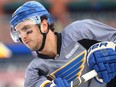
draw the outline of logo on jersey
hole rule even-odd
[[[69,52],[70,53],[65,56],[68,60],[74,53],[75,53],[79,46],[80,45],[76,44],[73,49]]]

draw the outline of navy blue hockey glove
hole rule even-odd
[[[98,76],[96,78],[97,81],[100,82],[104,82],[106,83],[112,80],[116,75],[116,51],[115,47],[116,49],[116,44],[112,42],[103,42],[95,44],[93,46],[92,45],[88,51],[87,60],[88,60],[88,64],[91,70],[95,70],[98,74]]]
[[[52,81],[48,81],[48,80],[44,82],[43,82],[42,86],[39,87],[71,87],[67,80],[59,78],[56,78],[56,79]]]

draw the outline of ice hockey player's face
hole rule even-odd
[[[39,49],[42,43],[43,36],[42,35],[40,32],[40,31],[37,25],[35,23],[34,24],[32,20],[27,20],[22,22],[16,26],[16,31],[20,32],[19,33],[19,35],[22,41],[29,49],[34,50],[35,50],[35,51]]]

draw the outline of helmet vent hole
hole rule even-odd
[[[39,20],[37,16],[36,15],[36,19]]]

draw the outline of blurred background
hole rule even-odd
[[[26,68],[30,61],[34,58],[35,54],[33,53],[21,43],[14,43],[11,38],[10,35],[10,29],[9,20],[11,16],[12,13],[21,5],[25,2],[30,0],[0,0],[0,87],[23,87],[24,81],[24,73]],[[41,2],[52,15],[53,19],[55,23],[56,31],[60,31],[67,25],[72,22],[77,20],[88,19],[94,19],[102,22],[112,26],[116,28],[116,0],[36,0],[40,2]]]

